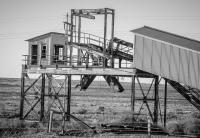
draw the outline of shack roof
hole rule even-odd
[[[66,34],[55,32],[50,32],[48,33],[34,37],[26,40],[24,41],[31,41],[29,42],[33,41],[36,41],[49,37],[53,34],[62,35],[64,36]]]
[[[144,36],[164,42],[169,43],[173,45],[174,45],[188,49],[189,49],[200,52],[200,41],[199,41],[185,37],[171,33],[164,31],[153,28],[151,27],[146,26],[133,30],[130,31],[134,33],[134,34]]]

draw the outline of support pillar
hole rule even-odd
[[[131,108],[133,114],[134,112],[135,108],[134,110],[135,102],[135,76],[132,76],[132,80],[131,91]]]
[[[25,79],[25,73],[21,73],[21,91],[20,104],[20,120],[23,120],[23,116],[24,102],[24,88],[25,84],[24,86],[25,82],[24,83]]]
[[[104,22],[104,45],[103,52],[105,56],[106,53],[106,46],[107,32],[107,10],[105,7],[105,11]],[[107,64],[106,63],[106,57],[103,57],[103,68],[105,68]]]
[[[44,108],[45,102],[44,95],[45,97],[45,74],[42,74],[42,84],[41,88],[42,86],[41,91],[41,108],[40,117],[40,121],[43,121],[44,117],[44,112],[45,112]]]
[[[154,101],[155,99],[154,104],[154,117],[153,121],[156,125],[158,121],[158,110],[159,96],[159,78],[157,75],[155,78],[155,92],[154,99],[155,97]]]
[[[80,40],[81,36],[81,18],[79,15],[78,20],[78,42],[80,45],[81,38]],[[77,57],[78,61],[77,59],[77,65],[81,65],[80,54],[81,50],[79,48],[78,50],[78,59]],[[81,11],[78,12],[81,14]]]
[[[70,115],[71,101],[71,75],[68,75],[68,90],[67,103],[67,119],[65,120],[70,121],[69,115]]]
[[[52,82],[51,77],[48,77],[48,116],[47,114],[48,118],[50,117],[50,113],[51,103],[51,98],[50,100],[51,96],[50,98],[51,90],[51,84]]]
[[[121,64],[122,60],[123,59],[119,58],[119,68],[121,68]]]
[[[167,107],[167,80],[165,80],[165,87],[164,100],[164,127],[166,127],[166,121],[167,117],[166,119]]]

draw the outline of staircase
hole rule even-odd
[[[103,65],[101,64],[103,64],[101,59],[102,57],[106,57],[106,62],[110,57],[111,51],[110,49],[111,45],[110,41],[106,40],[107,41],[106,45],[107,45],[106,53],[103,52],[103,44],[105,44],[101,41],[99,40],[104,40],[100,37],[99,37],[89,34],[89,36],[85,37],[84,38],[84,43],[79,43],[75,42],[74,41],[72,46],[81,50],[86,51],[89,53],[90,53],[90,57],[91,57],[93,62],[93,66]],[[133,49],[133,44],[117,38],[114,38],[112,42],[117,44],[117,47],[113,47],[113,55],[115,59],[117,58],[131,62],[133,61],[133,55],[128,53],[129,49],[131,51],[132,47]],[[96,75],[84,75],[82,78],[81,83],[76,86],[76,87],[81,86],[80,90],[86,90],[92,82],[95,79]],[[112,76],[103,76],[110,87],[111,80],[114,84],[114,86],[118,86],[119,93],[124,91],[124,89],[116,77]],[[121,49],[118,47],[121,45],[122,45],[126,48]],[[100,57],[100,58],[97,58],[93,57],[93,53],[94,54]],[[128,50],[125,49],[128,48]],[[85,33],[84,36],[86,35]],[[97,43],[98,41],[98,45]]]
[[[196,95],[194,95],[194,91],[187,88],[191,88],[187,86],[188,87],[185,87],[179,83],[168,79],[164,79],[167,80],[168,83],[176,90],[184,97],[192,104],[199,110],[200,110],[200,101],[199,97],[198,99]]]

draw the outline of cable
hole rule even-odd
[[[64,17],[60,23],[59,21],[59,24],[55,27],[56,28],[52,30],[55,31],[57,27],[61,24],[66,17]]]
[[[17,65],[17,67],[5,78],[8,78],[18,67],[22,64]]]

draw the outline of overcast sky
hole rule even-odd
[[[24,41],[24,40],[46,33],[54,31],[55,32],[63,32],[63,21],[65,21],[65,15],[71,11],[71,9],[93,9],[106,8],[104,7],[115,9],[115,36],[130,42],[133,42],[133,34],[129,31],[144,26],[144,25],[195,39],[200,41],[200,0],[0,0],[0,73],[0,77],[13,77],[15,78],[20,77],[21,72],[22,56],[28,54],[28,42]],[[82,22],[82,31],[102,36],[103,32],[103,17],[99,16],[94,20],[84,19]]]

